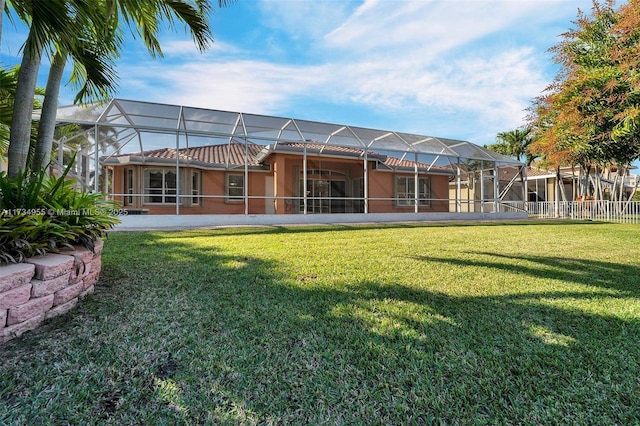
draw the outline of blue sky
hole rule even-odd
[[[123,98],[280,116],[415,133],[470,141],[480,145],[494,143],[496,133],[521,126],[532,98],[539,96],[557,72],[548,49],[559,41],[559,35],[572,27],[579,8],[590,14],[592,0],[386,0],[342,1],[240,0],[225,8],[216,10],[211,19],[215,44],[204,54],[199,53],[182,27],[162,34],[163,59],[151,60],[140,40],[129,40],[117,66],[119,77],[119,97]],[[0,49],[0,61],[5,67],[18,63],[26,32],[24,27],[11,25],[5,18]],[[70,104],[75,94],[67,85],[62,91],[60,105]],[[44,86],[46,77],[43,73],[40,85]]]

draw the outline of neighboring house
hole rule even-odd
[[[180,194],[179,214],[289,214],[304,213],[306,203],[306,213],[363,213],[365,209],[364,151],[356,148],[320,145],[316,143],[282,143],[265,146],[232,142],[225,145],[211,145],[178,150],[166,148],[130,154],[114,155],[103,159],[101,163],[110,173],[114,198],[129,210],[142,210],[151,214],[172,214],[176,207],[176,194]],[[449,169],[368,152],[367,158],[368,188],[368,213],[414,212],[416,196],[419,212],[449,212],[448,186],[453,174]],[[180,176],[175,173],[178,162]],[[304,159],[306,155],[306,180]]]
[[[520,174],[524,166],[504,165],[497,167],[491,162],[471,162],[471,164],[462,164],[458,167],[453,167],[461,178],[450,181],[449,187],[450,198],[458,205],[457,211],[466,212],[501,211],[509,211],[508,205],[512,205],[516,202],[522,204],[524,197],[523,180]],[[497,181],[494,176],[498,176]]]
[[[557,187],[558,176],[555,170],[541,168],[534,166],[527,168],[523,179],[519,175],[519,168],[507,166],[500,169],[500,187],[506,187],[509,181],[514,183],[502,196],[503,201],[522,201],[522,185],[526,185],[528,202],[553,202],[557,199],[561,201],[572,201],[578,199],[582,196],[585,176],[580,174],[579,168],[565,167],[560,167],[560,178],[563,186]],[[614,186],[619,190],[621,182],[624,186],[623,191],[623,198],[628,199],[633,196],[636,186],[637,176],[629,174],[627,169],[619,172],[616,168],[602,172],[600,177],[605,193],[610,192]],[[587,180],[589,187],[589,193],[593,195],[595,179],[595,170],[592,169]]]

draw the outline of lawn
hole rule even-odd
[[[638,424],[640,420],[640,230],[639,226],[587,223],[523,222],[511,224],[481,224],[240,228],[162,232],[112,232],[105,243],[102,274],[95,293],[72,311],[0,347],[0,424],[368,424]]]

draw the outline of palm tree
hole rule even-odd
[[[116,40],[115,32],[120,28],[120,19],[142,37],[152,57],[163,56],[158,38],[160,23],[165,19],[173,27],[176,20],[187,25],[199,50],[207,49],[212,39],[207,17],[211,8],[209,0],[152,0],[131,1],[117,0],[101,0],[97,9],[95,0],[49,0],[44,2],[29,0],[8,0],[8,4],[13,6],[21,20],[31,24],[23,55],[23,60],[19,77],[11,131],[9,150],[9,176],[13,176],[26,167],[26,160],[29,147],[29,138],[25,136],[30,126],[33,104],[26,99],[26,93],[33,93],[39,65],[44,50],[56,43],[60,57],[54,67],[64,67],[67,55],[73,55],[81,50],[78,41],[78,34],[105,34],[105,30],[113,31],[114,41]],[[44,134],[40,146],[37,165],[41,165],[46,157],[45,150],[50,152],[52,132],[50,128],[55,125],[55,107],[50,107],[42,113],[47,115],[41,130]],[[98,22],[89,10],[99,10],[103,13],[102,23]],[[99,47],[96,52],[117,56],[115,43],[111,48],[101,52]],[[61,78],[57,74],[52,77],[51,87],[59,87]],[[88,64],[79,62],[87,76],[91,75],[92,69]],[[57,93],[52,93],[50,102],[57,106]],[[227,0],[219,0],[219,6],[227,5]],[[105,80],[112,84],[115,75]],[[97,86],[98,92],[106,87]],[[51,17],[52,22],[47,21],[47,17]]]
[[[10,133],[8,153],[8,173],[10,177],[17,175],[19,171],[25,168],[30,145],[31,127],[31,118],[38,71],[42,56],[50,40],[55,37],[62,43],[69,43],[78,33],[68,26],[73,12],[66,0],[33,1],[27,0],[9,0],[7,4],[13,7],[18,17],[24,22],[30,23],[29,34],[25,43],[21,65],[18,74]]]
[[[5,70],[4,68],[0,68],[0,165],[4,162],[9,143],[9,133],[15,95],[15,89],[17,77],[17,67],[15,67],[11,70]]]
[[[12,120],[14,103],[17,84],[17,77],[19,70],[19,65],[7,70],[0,66],[0,165],[3,165],[6,160],[7,152],[9,146],[10,128]],[[44,88],[36,87],[34,101],[34,107],[37,108],[41,106],[41,100],[44,96]],[[31,133],[31,140],[35,141],[35,130],[32,126]]]
[[[84,15],[75,17],[76,21],[86,19],[84,23],[78,22],[79,26],[83,31],[83,36],[79,37],[77,43],[73,46],[74,50],[70,52],[62,45],[57,45],[48,76],[46,92],[38,125],[37,143],[31,169],[36,170],[46,166],[50,159],[55,128],[58,103],[58,97],[64,70],[69,54],[73,57],[74,71],[71,78],[78,88],[77,101],[106,97],[115,91],[116,74],[112,71],[121,43],[120,33],[111,29],[104,21],[105,11],[100,9],[106,3],[97,3]],[[99,22],[98,26],[92,23]]]
[[[514,157],[519,161],[524,157],[526,165],[529,166],[535,158],[528,150],[528,148],[532,141],[531,136],[532,130],[530,127],[526,127],[498,133],[496,137],[498,143],[488,146],[489,149],[502,154]]]
[[[2,23],[5,6],[5,0],[0,0],[0,40],[1,42],[2,27]]]

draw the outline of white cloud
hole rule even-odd
[[[165,57],[173,59],[178,58],[187,58],[200,59],[204,57],[210,57],[215,55],[239,53],[239,49],[230,44],[216,40],[214,42],[205,52],[200,52],[197,48],[192,39],[179,39],[171,38],[161,42],[161,47]]]
[[[469,131],[484,135],[521,125],[531,98],[537,96],[550,81],[547,45],[540,45],[540,39],[552,45],[557,33],[542,35],[535,32],[545,30],[544,24],[565,15],[567,29],[578,7],[590,4],[590,0],[570,1],[565,0],[493,1],[472,0],[426,1],[366,1],[358,6],[351,2],[339,6],[334,2],[292,2],[266,1],[261,4],[261,17],[267,17],[267,25],[292,36],[288,43],[303,43],[310,53],[306,59],[293,64],[278,56],[280,63],[258,52],[250,59],[253,46],[235,44],[219,36],[212,52],[200,56],[190,40],[162,43],[166,56],[179,59],[178,64],[146,61],[120,68],[122,92],[133,98],[228,110],[291,115],[292,105],[319,102],[372,110],[390,118],[425,116],[441,117],[446,115],[482,128]]]
[[[258,61],[238,61],[213,63],[191,62],[165,69],[159,62],[123,69],[122,74],[133,76],[123,80],[126,93],[138,92],[141,99],[195,106],[270,114],[285,110],[292,99],[306,98],[311,102],[319,100],[341,104],[353,103],[392,113],[413,112],[430,108],[452,111],[458,111],[485,117],[487,121],[503,120],[508,117],[511,122],[521,121],[527,101],[537,94],[545,82],[530,49],[502,52],[494,57],[461,59],[433,70],[421,68],[411,61],[391,63],[365,62],[324,64],[316,66],[306,65],[281,65]]]
[[[378,54],[398,56],[417,50],[427,53],[435,58],[438,54],[495,32],[511,25],[513,21],[527,15],[532,9],[531,2],[519,2],[507,1],[493,2],[467,1],[422,1],[388,2],[374,0],[366,3],[341,26],[327,35],[326,40],[331,47],[364,54]]]
[[[161,40],[166,59],[153,61],[149,58],[141,39],[128,43],[124,58],[117,64],[122,97],[219,109],[294,116],[306,115],[304,108],[350,123],[361,113],[372,126],[428,133],[445,137],[467,137],[479,143],[491,142],[497,132],[521,125],[529,100],[539,94],[554,76],[546,49],[558,41],[557,36],[571,27],[579,7],[588,13],[592,0],[428,0],[304,1],[264,0],[243,5],[238,15],[232,15],[234,5],[229,6],[228,15],[241,19],[230,33],[216,32],[212,49],[201,55],[189,37],[170,32]],[[0,49],[0,59],[6,67],[16,62],[26,32],[22,26],[12,27],[7,21]],[[62,94],[62,103],[69,103],[74,95],[68,90]],[[323,110],[328,105],[344,114]]]
[[[307,1],[263,0],[259,4],[263,22],[268,26],[276,30],[288,33],[295,39],[318,39],[335,28],[347,18],[357,3],[352,1]]]
[[[137,77],[127,80],[127,92],[137,91],[141,99],[208,108],[268,114],[283,109],[290,98],[313,90],[322,80],[321,68],[285,66],[256,61],[235,61],[215,63],[190,63],[166,69],[160,67],[146,66],[129,68],[128,73]]]
[[[591,1],[541,0],[519,1],[483,1],[479,0],[390,2],[372,0],[364,3],[349,19],[325,37],[327,48],[344,63],[342,85],[354,102],[399,112],[421,111],[437,115],[448,111],[491,126],[516,127],[523,123],[530,100],[539,94],[552,79],[546,49],[557,41],[557,33],[542,35],[536,33],[546,29],[549,22],[558,20],[558,16],[567,16],[566,25],[560,32],[569,28],[579,6],[589,5]],[[541,40],[549,44],[540,46]]]

